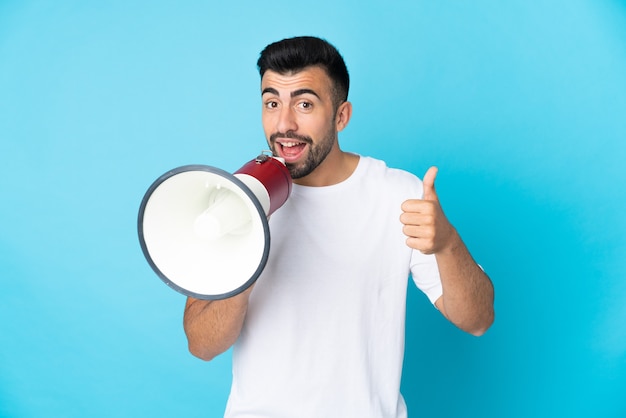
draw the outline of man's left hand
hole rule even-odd
[[[416,249],[425,254],[434,254],[446,249],[453,243],[456,232],[453,226],[449,222],[443,212],[436,193],[434,183],[438,171],[437,167],[430,167],[424,176],[423,181],[423,187],[424,191],[422,199],[411,199],[404,202],[401,207],[403,212],[399,220],[404,224],[403,233],[408,237],[406,242],[409,247]]]

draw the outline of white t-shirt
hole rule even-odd
[[[344,182],[326,187],[307,187],[295,185],[285,205],[273,214],[270,221],[271,249],[267,265],[252,291],[244,327],[233,351],[233,382],[225,417],[318,418],[406,417],[406,405],[400,393],[400,385],[404,347],[406,295],[409,272],[419,288],[434,302],[443,293],[435,258],[408,248],[400,220],[402,201],[411,198],[420,198],[423,193],[421,181],[409,172],[387,168],[384,162],[367,157],[361,157],[354,173]]]

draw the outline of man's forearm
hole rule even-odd
[[[482,335],[492,324],[495,316],[493,307],[494,297],[494,290],[490,279],[475,262],[461,239],[457,234],[454,244],[445,250],[436,254],[442,282],[443,290],[442,302],[444,315],[457,326],[465,331],[474,335]]]
[[[249,293],[251,288],[244,292],[229,299],[210,301],[188,298],[185,309],[183,324],[188,341],[189,351],[195,356],[204,360],[208,361],[229,349],[236,341],[241,331],[247,310]]]

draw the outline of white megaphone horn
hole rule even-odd
[[[253,284],[264,269],[270,251],[270,234],[267,218],[285,203],[291,192],[292,180],[283,160],[263,153],[250,161],[233,174],[207,165],[187,165],[169,171],[161,176],[150,186],[141,203],[138,219],[138,234],[143,253],[151,267],[166,284],[182,294],[200,299],[215,300],[233,296],[243,291]]]

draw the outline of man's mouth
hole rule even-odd
[[[281,157],[285,159],[285,161],[290,163],[295,161],[301,156],[305,149],[307,144],[302,142],[287,141],[283,142],[276,142],[277,148]]]
[[[279,157],[283,158],[286,163],[293,163],[300,159],[307,149],[307,145],[311,142],[308,138],[297,139],[285,137],[272,138],[275,150]]]

